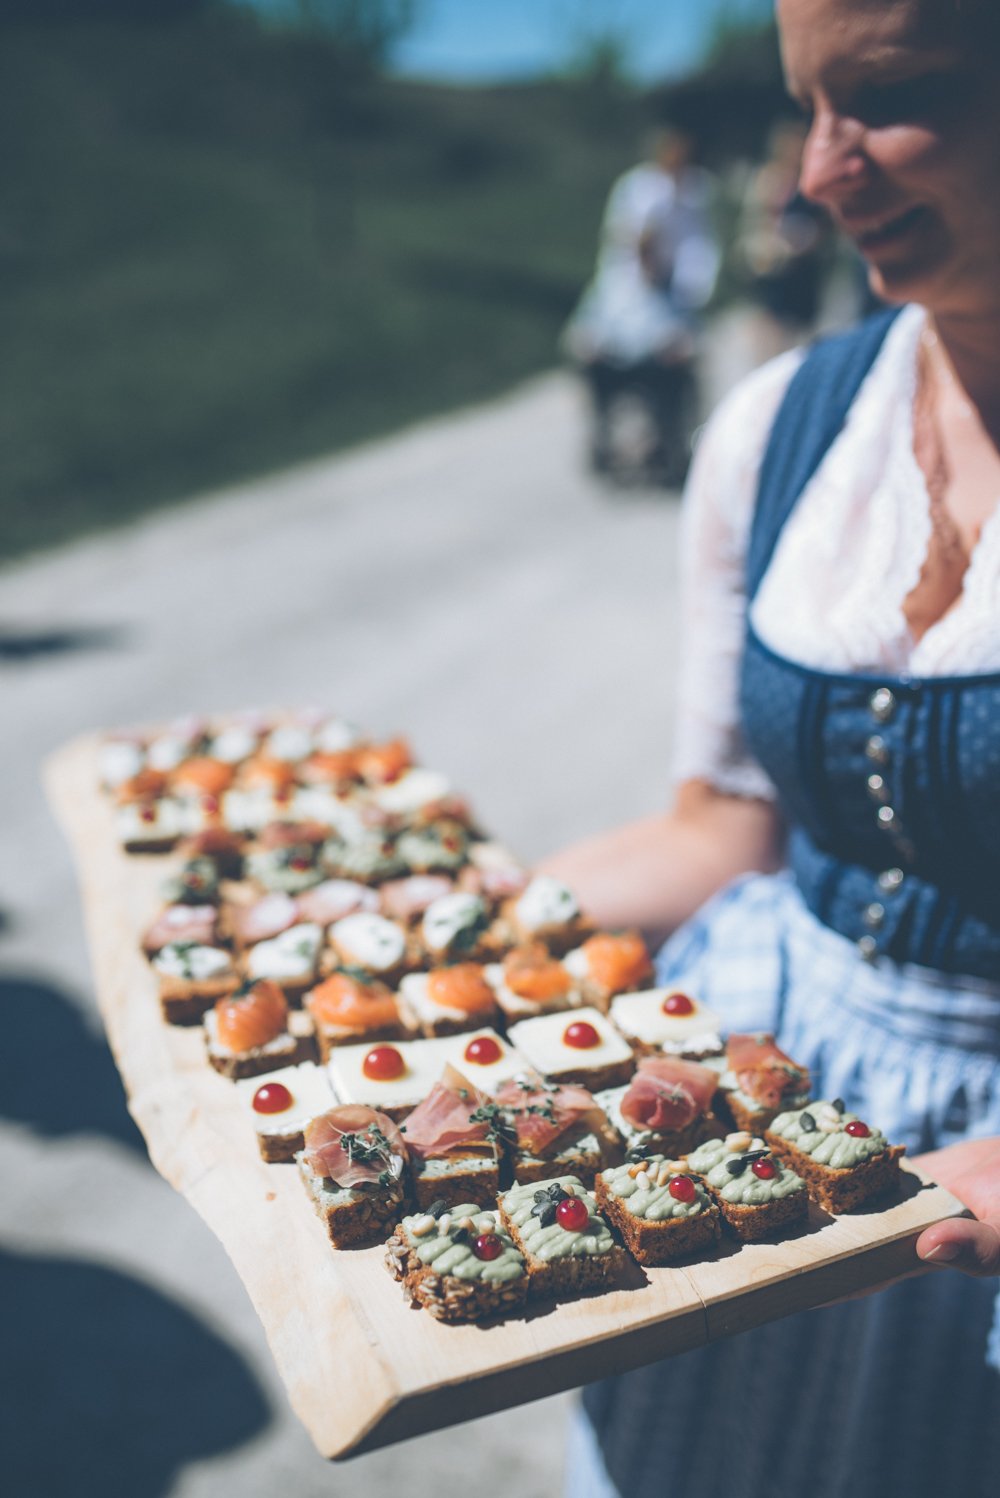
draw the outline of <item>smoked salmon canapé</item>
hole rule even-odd
[[[619,994],[639,990],[652,983],[654,975],[653,963],[645,942],[638,931],[632,930],[619,933],[597,933],[586,940],[581,946],[566,954],[563,960],[567,969],[580,984],[586,1002],[606,1010],[611,998]]]
[[[321,1058],[325,1063],[333,1047],[346,1044],[402,1039],[408,1034],[395,996],[385,984],[360,970],[339,969],[310,991],[305,998],[305,1009],[312,1017]]]
[[[498,1018],[497,1000],[493,989],[484,976],[484,968],[480,963],[469,962],[434,968],[430,972],[410,974],[403,978],[400,987],[400,998],[404,1013],[412,1029],[430,1037],[437,1035],[456,1034],[492,1025]]]
[[[186,797],[202,796],[217,798],[233,784],[235,772],[233,766],[205,756],[184,760],[170,775],[170,785],[175,794]],[[218,812],[218,805],[213,808],[205,807],[206,811]]]
[[[232,994],[220,1000],[204,1018],[209,1063],[218,1071],[234,1080],[311,1059],[315,1051],[310,1027],[298,1023],[293,1034],[287,1001],[279,985],[268,978],[245,983]]]
[[[493,989],[499,1006],[509,1023],[577,1006],[583,1003],[582,992],[565,966],[539,941],[516,947],[505,956],[502,963],[489,965],[484,970],[485,977]]]

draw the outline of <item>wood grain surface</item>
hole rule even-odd
[[[780,1243],[724,1247],[713,1259],[670,1269],[632,1269],[626,1281],[612,1292],[538,1308],[497,1326],[442,1326],[424,1312],[410,1309],[382,1264],[382,1249],[332,1251],[293,1166],[263,1164],[231,1083],[208,1067],[201,1030],[166,1026],[160,1018],[155,978],[139,948],[140,934],[162,904],[157,890],[172,861],[162,856],[125,856],[117,847],[110,804],[98,789],[98,737],[89,735],[60,749],[44,766],[47,793],[76,858],[98,1003],[134,1116],[156,1169],[190,1202],[225,1246],[259,1316],[293,1407],[322,1455],[339,1459],[637,1366],[918,1270],[912,1244],[924,1227],[964,1209],[951,1195],[904,1164],[904,1190],[885,1206],[834,1219],[813,1206],[806,1227]]]

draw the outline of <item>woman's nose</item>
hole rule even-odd
[[[801,190],[805,196],[821,204],[829,205],[856,188],[867,172],[867,161],[863,148],[863,127],[860,123],[828,112],[816,115],[808,134],[803,152],[800,180]]]

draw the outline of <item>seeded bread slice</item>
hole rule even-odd
[[[488,1215],[477,1211],[474,1202],[457,1203],[455,1214],[437,1213],[437,1220],[407,1218],[400,1223],[386,1244],[385,1265],[402,1287],[407,1299],[439,1320],[452,1323],[485,1320],[511,1314],[525,1307],[529,1283],[527,1271],[509,1236],[497,1228],[495,1207]],[[498,1234],[504,1245],[505,1277],[497,1280],[488,1276],[470,1278],[463,1274],[441,1272],[435,1265],[436,1253],[429,1263],[420,1258],[420,1246],[424,1241],[450,1259],[455,1254],[460,1238],[464,1238],[467,1269],[472,1262],[468,1255],[469,1239],[482,1233]]]
[[[626,1264],[624,1251],[616,1242],[608,1224],[598,1210],[596,1201],[576,1177],[564,1176],[539,1183],[514,1186],[499,1199],[501,1222],[525,1258],[530,1279],[529,1299],[578,1294],[585,1291],[612,1287]],[[536,1193],[559,1186],[565,1193],[581,1198],[588,1209],[589,1221],[582,1231],[557,1230],[565,1235],[565,1241],[557,1238],[553,1245],[558,1251],[553,1254],[539,1238],[542,1222],[532,1214]]]
[[[411,1161],[411,1174],[416,1205],[425,1210],[434,1202],[441,1201],[449,1207],[462,1203],[474,1204],[489,1209],[494,1209],[500,1184],[498,1162],[492,1157],[471,1154]]]
[[[241,979],[234,973],[227,976],[199,981],[190,980],[164,975],[159,975],[159,998],[162,1017],[167,1023],[179,1025],[192,1025],[200,1023],[218,1000],[237,990]]]
[[[330,1241],[336,1249],[365,1246],[384,1239],[388,1230],[398,1221],[406,1206],[405,1188],[400,1181],[390,1187],[372,1186],[341,1188],[332,1180],[317,1175],[307,1164],[302,1153],[295,1156],[306,1189],[317,1214],[325,1224]]]
[[[824,1209],[834,1214],[849,1212],[896,1187],[900,1179],[899,1160],[905,1152],[905,1147],[893,1145],[857,1165],[844,1168],[832,1168],[813,1160],[809,1155],[769,1130],[764,1137],[775,1153],[793,1170],[805,1180],[809,1195]]]
[[[595,1178],[595,1195],[599,1208],[619,1232],[632,1256],[642,1265],[661,1266],[691,1255],[701,1248],[714,1246],[719,1240],[721,1232],[719,1211],[703,1187],[697,1189],[701,1198],[701,1210],[690,1217],[673,1217],[658,1221],[645,1220],[630,1209],[629,1201],[613,1194],[606,1178],[614,1173],[610,1170]]]

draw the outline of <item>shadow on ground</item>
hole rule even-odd
[[[4,1374],[0,1384],[0,1443],[4,1452],[4,1488],[8,1493],[54,1498],[157,1498],[170,1491],[179,1468],[241,1445],[265,1429],[272,1417],[264,1395],[244,1360],[186,1310],[135,1279],[99,1265],[69,1259],[29,1258],[0,1251],[0,1295],[4,1309]]]
[[[70,653],[121,648],[129,644],[131,632],[120,625],[66,627],[33,632],[0,626],[0,663],[24,663]]]
[[[78,1007],[65,992],[38,978],[19,974],[0,974],[0,1020],[5,1040],[0,1050],[0,1117],[30,1126],[45,1137],[60,1137],[70,1134],[101,1134],[146,1156],[145,1145],[127,1110],[121,1082],[106,1043],[92,1033]]]

